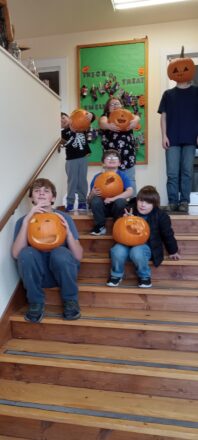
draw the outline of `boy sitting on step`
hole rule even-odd
[[[54,185],[50,180],[43,178],[38,178],[31,186],[29,192],[29,196],[32,200],[33,206],[27,215],[23,216],[16,222],[12,252],[13,257],[17,260],[18,269],[27,293],[27,299],[29,304],[29,308],[25,316],[25,319],[34,323],[41,321],[44,313],[44,295],[43,288],[59,286],[64,306],[63,317],[67,320],[72,320],[80,318],[80,310],[78,302],[78,293],[77,278],[79,267],[79,263],[82,257],[82,248],[78,240],[78,233],[74,223],[70,216],[64,212],[52,209],[56,196],[56,189]],[[64,244],[50,251],[41,251],[29,246],[27,238],[28,224],[32,216],[36,213],[44,213],[54,211],[61,217],[62,223],[67,231],[66,239]]]
[[[96,174],[91,182],[90,188],[91,190],[88,199],[89,204],[92,211],[95,222],[95,226],[91,232],[92,235],[104,235],[106,231],[105,225],[107,217],[112,216],[114,220],[118,219],[118,218],[123,216],[125,208],[127,204],[127,199],[131,197],[133,193],[133,190],[131,185],[130,180],[126,174],[118,169],[120,165],[120,156],[118,151],[111,149],[104,152],[102,158],[103,167],[104,171],[113,171],[118,174],[121,178],[123,183],[124,191],[120,194],[116,196],[103,199],[100,195],[100,190],[94,187],[95,180],[97,176],[101,174],[101,173]]]
[[[150,238],[146,244],[135,246],[128,246],[118,243],[113,246],[110,251],[111,259],[111,273],[107,283],[108,286],[115,287],[121,282],[124,274],[124,267],[127,260],[133,262],[138,278],[138,287],[143,288],[148,288],[152,286],[151,277],[151,269],[148,261],[152,260],[155,267],[160,265],[164,258],[164,254],[163,245],[164,245],[169,254],[169,258],[173,260],[179,260],[180,256],[178,252],[178,247],[168,214],[159,208],[160,204],[160,197],[156,189],[152,186],[144,186],[138,193],[136,199],[132,199],[131,210],[131,214],[144,218],[148,223],[150,227]]]

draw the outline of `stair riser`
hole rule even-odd
[[[173,279],[174,280],[198,280],[198,266],[188,265],[180,265],[160,265],[157,269],[152,265],[151,269],[152,271],[152,280],[158,280],[162,279],[167,280]],[[110,273],[110,267],[111,269],[110,261],[108,261],[97,263],[92,260],[88,263],[83,261],[81,263],[79,274],[79,278],[85,278],[83,277],[92,278],[100,278],[98,277],[104,278],[104,277],[108,278]],[[132,279],[136,278],[134,267],[131,263],[127,263],[125,267],[126,279]]]
[[[117,431],[112,428],[107,428],[87,426],[80,426],[80,420],[78,425],[63,423],[58,423],[45,418],[45,416],[41,416],[40,420],[36,420],[9,416],[0,416],[0,434],[19,437],[20,436],[27,439],[36,440],[173,440],[173,436],[168,434],[167,428],[163,429],[165,435],[153,434],[145,434],[141,432],[148,430],[141,426],[138,433],[138,427],[133,429],[134,432],[125,432],[121,430]],[[181,437],[178,432],[179,437],[174,436],[174,440],[181,440]],[[197,437],[188,437],[194,440]],[[182,436],[183,440],[187,437]]]
[[[198,222],[196,218],[194,219],[180,219],[180,217],[178,214],[178,219],[171,219],[172,226],[174,230],[175,234],[190,234],[194,235],[198,234]],[[93,226],[94,223],[92,218],[85,219],[79,218],[80,219],[75,218],[75,223],[79,232],[88,233],[92,230]],[[111,219],[108,219],[106,223],[107,232],[111,232],[113,223]]]
[[[29,323],[27,327],[26,322],[12,322],[12,334],[14,338],[60,341],[66,342],[91,344],[106,345],[108,340],[108,345],[117,346],[121,346],[139,348],[170,350],[196,352],[198,351],[198,335],[193,333],[172,332],[167,324],[167,331],[151,330],[147,330],[146,325],[144,330],[116,328],[111,328],[97,327],[93,325],[85,327],[84,326],[66,325],[60,323],[59,325],[54,324],[42,323],[39,325]]]
[[[85,238],[86,239],[81,238],[80,241],[84,251],[84,254],[93,254],[97,255],[104,254],[108,255],[109,251],[111,248],[115,243],[113,239],[104,239],[100,240],[96,239],[96,240]],[[187,255],[198,255],[198,241],[194,241],[189,239],[190,240],[177,240],[179,249],[182,256]],[[164,254],[167,254],[166,250]]]
[[[159,396],[192,399],[196,400],[198,393],[198,382],[195,381],[171,379],[160,377],[155,377],[146,375],[137,375],[99,371],[83,370],[81,365],[79,369],[73,368],[59,368],[52,366],[27,365],[8,362],[2,364],[0,367],[0,378],[3,379],[25,381],[32,383],[39,383],[54,384],[64,386],[77,387],[110,391],[124,392]]]
[[[154,310],[182,312],[193,312],[198,313],[198,297],[190,297],[190,291],[185,295],[189,296],[174,296],[174,292],[170,296],[154,295],[150,294],[150,289],[147,289],[144,294],[126,293],[120,293],[118,288],[112,288],[113,292],[94,292],[94,285],[92,292],[79,292],[79,301],[81,306],[92,307],[99,307],[106,308],[104,307],[137,310],[149,310],[154,311]],[[45,296],[47,305],[62,305],[62,301],[58,291],[52,291],[54,292],[47,291]]]

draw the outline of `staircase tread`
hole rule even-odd
[[[86,231],[80,231],[79,235],[79,239],[100,240],[98,241],[103,240],[101,241],[108,240],[113,240],[113,238],[112,234],[109,233],[105,235],[100,236],[94,235],[92,235]],[[193,240],[198,241],[198,236],[192,233],[192,235],[189,231],[188,234],[181,233],[177,233],[176,232],[175,237],[177,240],[181,240],[188,241]]]
[[[45,311],[45,315],[40,325],[45,324],[56,324],[56,325],[88,327],[111,328],[155,330],[164,332],[169,331],[191,333],[198,333],[198,313],[182,312],[136,310],[103,308],[99,307],[95,308],[83,307],[81,309],[81,317],[79,320],[71,321],[62,320],[62,308],[59,306],[54,306],[46,305]],[[25,308],[22,308],[15,314],[10,317],[10,321],[21,322],[25,322],[24,317]],[[25,324],[29,325],[31,324],[27,323]]]
[[[198,260],[196,260],[196,256],[194,255],[185,255],[182,257],[181,255],[181,259],[176,261],[172,260],[171,260],[167,257],[165,257],[165,258],[161,264],[163,266],[189,266],[187,265],[194,266],[198,266]],[[95,254],[90,252],[86,254],[85,255],[82,260],[83,263],[91,262],[92,263],[98,263],[103,264],[110,263],[110,258],[106,255],[101,257],[99,257]],[[153,265],[152,261],[150,264]],[[131,263],[126,263],[129,264]]]
[[[12,362],[17,364],[22,363],[32,365],[43,365],[54,366],[58,368],[64,367],[80,369],[89,369],[101,371],[108,371],[116,373],[122,373],[153,376],[158,377],[165,377],[198,381],[198,353],[177,352],[165,350],[157,350],[139,349],[123,347],[92,345],[94,344],[77,344],[48,341],[43,341],[19,339],[12,339],[5,344],[0,353],[0,363]]]
[[[198,435],[198,424],[197,420],[198,408],[198,401],[165,397],[159,397],[118,392],[69,387],[57,385],[53,385],[22,382],[9,380],[0,380],[0,414],[10,413],[14,417],[16,409],[18,416],[22,408],[22,414],[34,413],[34,418],[39,416],[44,409],[47,416],[60,422],[66,423],[70,420],[79,425],[82,421],[86,426],[97,421],[101,423],[104,429],[111,421],[111,429],[132,430],[146,424],[147,431],[158,429],[162,432],[167,431],[178,432]],[[15,402],[14,406],[9,406],[10,402]],[[18,407],[24,402],[24,408]],[[190,439],[194,437],[182,437]],[[27,404],[30,408],[25,408]],[[34,408],[30,407],[34,404]]]

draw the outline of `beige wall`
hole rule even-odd
[[[32,55],[35,59],[42,58],[56,58],[67,57],[67,87],[68,95],[65,107],[70,113],[77,105],[77,74],[76,70],[77,66],[76,47],[78,45],[117,41],[129,40],[135,38],[148,37],[149,48],[148,90],[148,145],[149,161],[148,165],[141,166],[137,166],[137,181],[138,187],[148,184],[154,184],[160,192],[162,203],[167,202],[165,183],[165,166],[164,153],[161,146],[161,142],[159,118],[157,114],[157,110],[162,91],[167,87],[165,58],[167,54],[180,52],[181,45],[184,45],[186,52],[197,51],[198,31],[198,19],[181,22],[163,23],[155,25],[149,25],[130,28],[107,29],[102,31],[75,33],[42,38],[37,38],[26,40],[26,44],[31,47],[31,52],[25,56]],[[96,167],[90,167],[89,176],[89,180],[96,171]]]

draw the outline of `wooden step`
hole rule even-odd
[[[197,399],[198,391],[198,353],[177,352],[158,350],[144,350],[121,347],[75,344],[70,344],[58,342],[17,339],[12,339],[5,344],[1,351],[0,358],[0,378],[10,380],[22,380],[28,382],[35,382],[77,387],[142,394],[192,399]]]
[[[11,322],[12,336],[16,338],[61,341],[76,343],[80,343],[106,345],[108,340],[108,345],[129,347],[184,351],[195,352],[198,350],[198,316],[194,313],[153,311],[116,309],[98,308],[81,308],[82,315],[81,319],[74,321],[67,321],[62,319],[62,309],[54,306],[47,306],[45,316],[40,324],[27,323],[24,319],[24,309],[9,318]]]
[[[90,254],[95,255],[102,255],[106,256],[111,248],[115,243],[111,234],[106,235],[102,236],[94,236],[90,234],[81,234],[79,238],[84,251],[84,255]],[[190,255],[194,255],[194,258],[198,259],[198,235],[189,235],[177,234],[176,237],[178,244],[179,249],[182,256]],[[167,254],[166,249],[164,254]]]
[[[136,280],[124,280],[118,287],[114,288],[106,286],[105,280],[93,279],[93,283],[89,280],[85,279],[79,283],[79,301],[81,306],[85,307],[106,307],[135,310],[139,309],[148,310],[179,311],[198,313],[198,281],[185,282],[168,280],[155,280],[154,287],[147,289],[138,289]],[[45,300],[47,305],[61,305],[62,301],[58,287],[51,289],[45,289]]]
[[[198,409],[198,402],[190,400],[164,397],[152,397],[144,395],[96,390],[60,386],[4,380],[0,380],[0,434],[21,436],[33,439],[39,439],[43,438],[53,440],[57,439],[62,440],[66,438],[70,440],[79,438],[85,440],[110,439],[137,440],[156,439],[198,440],[198,423],[197,419]]]
[[[198,280],[198,260],[195,260],[192,255],[192,260],[189,255],[187,259],[182,259],[178,261],[172,261],[166,258],[158,268],[154,267],[151,262],[152,272],[152,279],[167,279],[190,280]],[[85,257],[82,259],[79,274],[79,279],[86,277],[94,278],[95,277],[108,277],[110,272],[110,259],[107,257],[97,257],[93,255],[88,256],[90,257]],[[134,267],[131,263],[127,263],[125,269],[126,274],[126,278],[130,279],[134,279],[136,277]]]
[[[175,215],[176,214],[169,216],[171,217],[171,221],[175,234],[186,234],[197,235],[198,231],[198,215],[179,214]],[[86,215],[84,214],[76,213],[71,215],[76,224],[79,233],[89,233],[93,227],[93,214],[89,211]],[[111,233],[112,227],[112,219],[108,217],[106,224],[107,229],[107,233]]]

